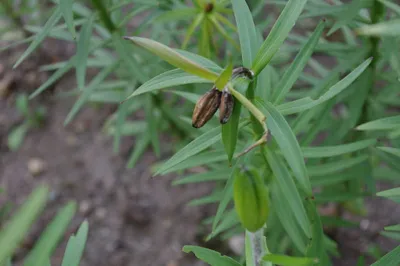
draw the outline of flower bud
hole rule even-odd
[[[234,198],[235,208],[239,218],[244,228],[245,228],[249,231],[254,232],[261,228],[266,223],[269,212],[269,197],[267,188],[261,178],[255,170],[251,170],[247,171],[237,171],[234,181]]]
[[[227,123],[232,113],[234,105],[234,99],[230,92],[226,89],[225,88],[222,92],[221,101],[219,107],[219,115],[220,123],[223,124]]]
[[[200,128],[201,127],[210,120],[217,110],[220,104],[221,98],[221,91],[217,90],[214,86],[214,88],[202,96],[198,101],[195,106],[192,117],[192,126],[196,128]]]

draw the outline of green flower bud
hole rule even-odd
[[[234,198],[235,208],[243,227],[249,231],[254,232],[261,228],[266,223],[269,212],[269,197],[267,188],[258,173],[255,170],[237,171],[234,181]]]

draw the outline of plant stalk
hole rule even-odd
[[[91,2],[95,8],[99,13],[99,15],[104,24],[110,33],[112,33],[117,30],[117,28],[109,15],[109,14],[102,0],[92,0]]]
[[[264,255],[268,254],[269,252],[267,248],[266,242],[264,234],[264,227],[262,227],[262,228],[255,232],[254,233],[246,230],[245,235],[246,257],[246,265],[249,266],[272,266],[269,262],[265,262],[262,260]]]

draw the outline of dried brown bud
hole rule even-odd
[[[227,123],[232,113],[234,105],[234,99],[230,92],[226,89],[225,88],[222,92],[221,101],[220,100],[219,111],[219,115],[220,123],[223,124]]]
[[[221,97],[221,91],[217,90],[214,86],[214,88],[202,96],[198,101],[195,106],[192,117],[192,123],[193,127],[198,128],[202,127],[202,126],[210,120],[217,110],[220,105]]]
[[[205,13],[209,13],[213,11],[212,10],[214,9],[214,7],[213,3],[207,3],[204,7],[204,9]]]

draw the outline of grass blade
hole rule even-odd
[[[92,30],[95,16],[93,14],[85,23],[82,28],[80,32],[79,37],[77,44],[77,51],[75,63],[76,63],[76,75],[78,87],[81,91],[84,88],[86,75],[87,61],[89,53],[90,40],[92,36]]]
[[[313,265],[319,261],[313,258],[297,257],[293,257],[284,255],[272,254],[268,254],[263,257],[263,261],[273,262],[271,263],[276,264],[284,266],[308,266]]]
[[[60,2],[59,0],[60,9],[64,18],[66,24],[71,34],[74,39],[76,38],[76,33],[75,28],[73,22],[73,10],[72,8],[73,4],[73,0],[61,0]]]
[[[283,100],[286,95],[299,77],[303,69],[306,65],[312,54],[320,38],[325,26],[325,21],[320,22],[315,30],[308,40],[299,52],[289,68],[285,72],[277,86],[272,96],[275,104]]]
[[[83,254],[86,243],[88,232],[88,230],[89,226],[87,221],[85,220],[81,225],[78,230],[76,234],[77,235],[72,235],[69,239],[64,255],[61,266],[79,266],[81,258]]]
[[[367,148],[374,145],[377,141],[374,139],[369,139],[367,140],[363,140],[347,144],[345,144],[334,146],[309,147],[304,147],[302,148],[303,154],[305,158],[324,158],[329,157],[336,156],[357,151],[363,149]]]
[[[161,58],[172,65],[192,74],[214,82],[218,78],[218,74],[212,71],[207,69],[196,63],[183,56],[174,50],[165,45],[155,41],[146,38],[136,37],[123,37],[126,39],[131,41],[135,44],[142,47]]]
[[[46,201],[48,197],[48,187],[39,187],[33,192],[5,226],[3,228],[0,233],[0,265],[6,262],[6,261],[13,253],[25,236],[33,222],[45,206]]]
[[[243,65],[244,67],[249,68],[251,67],[255,58],[256,52],[260,45],[258,41],[256,28],[254,24],[253,18],[248,6],[245,0],[231,0],[236,22],[238,31]]]
[[[49,33],[55,24],[60,20],[61,16],[61,11],[59,7],[60,6],[57,6],[54,11],[53,13],[45,24],[41,32],[37,34],[35,38],[29,46],[19,58],[15,64],[14,64],[13,68],[15,68],[25,60],[40,44],[46,37]]]
[[[270,61],[275,54],[279,49],[291,30],[295,24],[303,9],[307,1],[308,0],[290,0],[286,5],[284,9],[279,17],[275,23],[268,36],[257,53],[254,61],[252,67],[253,72],[258,75]]]
[[[48,260],[63,237],[67,228],[75,213],[77,207],[75,202],[70,202],[63,208],[58,212],[56,216],[47,227],[41,235],[39,240],[35,244],[34,248],[30,251],[25,260],[23,266],[29,266],[44,265]]]
[[[377,120],[371,121],[356,127],[357,130],[369,131],[378,130],[388,130],[400,128],[400,115],[396,116],[394,116],[382,118]]]
[[[213,250],[201,247],[195,246],[191,246],[187,245],[183,247],[183,252],[188,253],[193,252],[197,258],[198,258],[203,261],[212,266],[240,266],[242,265],[230,257],[224,256],[223,256],[219,253]]]
[[[303,155],[296,137],[285,119],[273,105],[267,102],[264,103],[256,99],[256,102],[261,111],[266,115],[267,119],[267,126],[271,133],[274,138],[278,144],[284,157],[293,171],[296,178],[302,188],[306,194],[311,195],[311,185],[308,177],[307,170],[305,166],[304,159]]]

